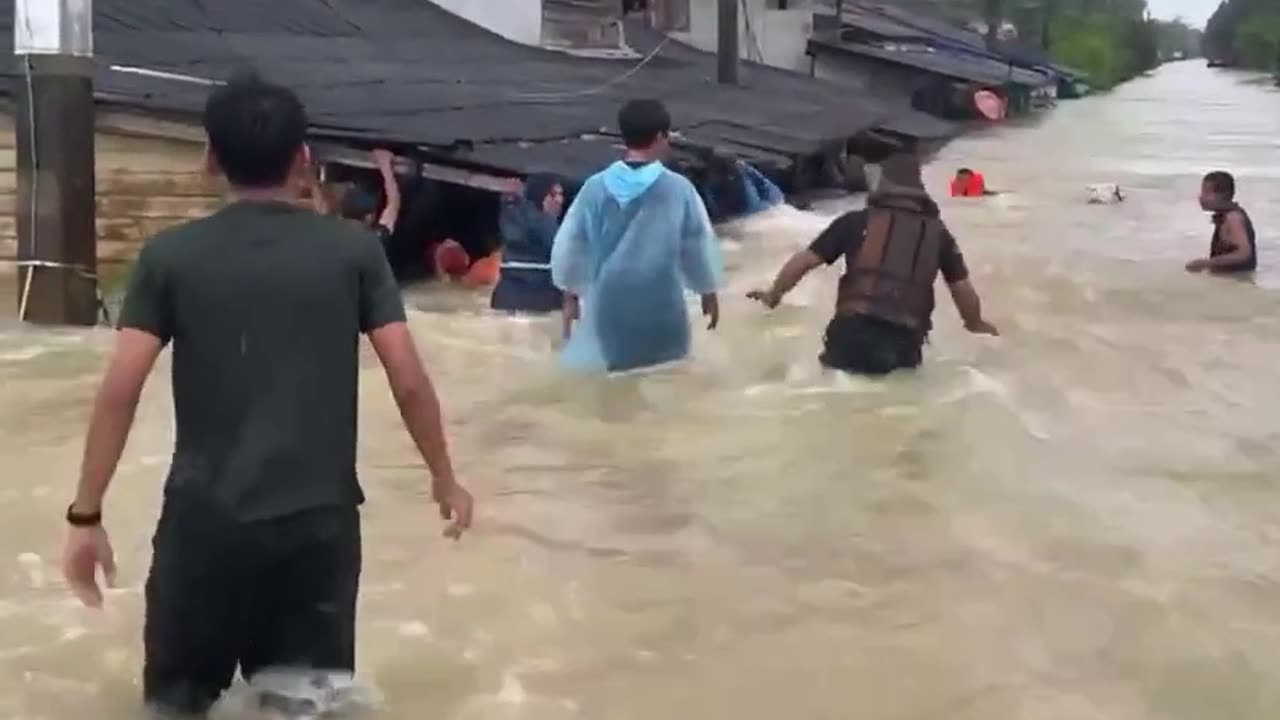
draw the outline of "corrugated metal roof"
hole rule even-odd
[[[697,128],[727,122],[747,133],[760,128],[758,137],[786,145],[788,152],[813,152],[826,143],[850,137],[889,118],[891,111],[834,85],[791,72],[744,63],[739,88],[716,84],[714,58],[669,40],[644,61],[582,58],[514,43],[421,0],[95,0],[96,51],[101,64],[96,87],[101,96],[121,105],[190,114],[200,112],[209,86],[199,83],[113,71],[111,63],[219,81],[248,66],[296,90],[308,106],[316,134],[338,138],[441,148],[544,142],[610,131],[620,104],[634,97],[656,97],[668,102],[679,128]],[[0,52],[11,52],[13,0],[0,0]],[[14,67],[5,67],[0,74],[15,77]]]
[[[1027,69],[1046,68],[1068,79],[1078,79],[1081,72],[1056,64],[1044,51],[1016,41],[999,40],[990,48],[983,34],[968,28],[958,26],[942,18],[891,5],[865,2],[845,6],[842,16],[844,24],[886,39],[919,39],[998,60],[1006,61]]]
[[[809,42],[810,51],[819,54],[823,52],[845,53],[919,69],[955,79],[997,86],[1012,84],[1028,87],[1040,87],[1053,82],[1048,75],[985,57],[918,44],[897,44],[882,46],[853,42],[842,42],[821,38],[814,38]]]

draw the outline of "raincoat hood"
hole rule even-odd
[[[633,167],[622,161],[617,161],[603,172],[603,180],[606,190],[620,205],[625,206],[643,194],[663,175],[666,170],[662,163],[657,161],[651,162],[639,167]]]

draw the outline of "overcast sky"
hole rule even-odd
[[[1180,16],[1197,26],[1202,27],[1210,16],[1217,8],[1220,0],[1148,0],[1148,6],[1155,17],[1163,19],[1170,19]]]

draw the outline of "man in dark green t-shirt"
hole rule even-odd
[[[453,476],[436,395],[415,349],[402,302],[380,243],[369,232],[292,205],[309,162],[305,110],[293,92],[250,76],[238,78],[211,93],[204,114],[211,168],[228,177],[235,201],[213,216],[166,231],[149,241],[138,258],[121,316],[117,343],[93,411],[78,490],[66,516],[70,527],[63,567],[69,585],[88,606],[101,605],[97,569],[111,582],[115,563],[102,519],[103,499],[124,447],[143,385],[160,351],[171,343],[176,437],[146,590],[144,697],[150,707],[165,713],[205,714],[228,686],[237,668],[249,680],[260,670],[286,668],[347,672],[354,669],[354,619],[361,559],[358,507],[364,500],[356,474],[358,355],[361,334],[367,335],[383,365],[406,425],[432,474],[433,496],[454,538],[471,524],[472,498]]]

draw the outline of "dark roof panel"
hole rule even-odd
[[[877,45],[853,42],[840,42],[824,38],[814,38],[809,43],[810,51],[815,53],[830,52],[864,57],[914,68],[959,80],[995,85],[1015,84],[1030,87],[1039,87],[1050,83],[1049,75],[1019,67],[990,58],[918,44],[891,44]]]
[[[738,88],[716,84],[714,57],[658,35],[643,59],[589,59],[513,43],[423,0],[94,0],[97,89],[103,97],[123,106],[188,113],[199,112],[211,82],[224,80],[240,69],[252,68],[296,90],[308,107],[316,134],[438,148],[489,146],[492,150],[611,131],[619,105],[632,97],[657,97],[669,103],[678,129],[706,128],[724,123],[773,133],[786,152],[807,153],[872,127],[891,114],[883,105],[850,94],[841,87],[790,72],[744,62]],[[0,0],[0,54],[12,52],[13,0]],[[190,82],[112,70],[113,64],[194,77]],[[14,77],[14,67],[5,65],[0,76]],[[523,155],[507,150],[505,158]]]

